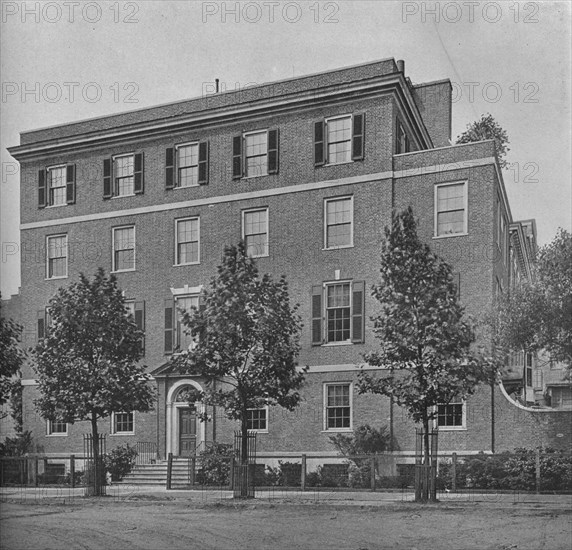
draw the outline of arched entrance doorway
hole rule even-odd
[[[205,439],[205,423],[199,421],[198,417],[204,410],[204,405],[198,401],[198,393],[202,391],[202,387],[196,381],[188,379],[176,382],[168,392],[166,418],[167,418],[166,451],[176,456],[187,456],[195,453]]]

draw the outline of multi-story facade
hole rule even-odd
[[[514,271],[526,277],[527,249],[510,247],[509,229],[514,224],[492,141],[451,146],[451,83],[447,80],[415,85],[405,76],[403,63],[389,59],[363,65],[20,134],[22,143],[10,150],[21,165],[22,309],[25,326],[35,326],[37,338],[46,330],[45,306],[58,287],[76,279],[79,273],[93,274],[99,266],[115,274],[139,326],[145,330],[145,363],[159,390],[155,411],[145,414],[120,410],[99,428],[109,434],[108,443],[156,442],[161,457],[203,447],[213,440],[229,442],[237,426],[209,408],[212,421],[200,424],[188,402],[194,390],[202,389],[201,378],[181,374],[167,364],[173,352],[190,344],[179,322],[178,308],[191,306],[215,272],[225,245],[244,239],[261,272],[287,276],[292,301],[299,304],[304,323],[299,364],[309,366],[300,407],[292,414],[277,408],[253,410],[249,426],[259,432],[258,448],[270,456],[283,457],[293,453],[332,454],[329,436],[367,424],[392,426],[398,448],[413,449],[414,427],[404,411],[392,409],[387,398],[356,394],[356,365],[363,363],[362,354],[377,345],[370,319],[377,306],[369,291],[378,278],[380,243],[393,211],[411,206],[419,220],[419,235],[452,264],[466,311],[476,316],[490,306],[496,293],[510,286],[511,254],[518,255]],[[488,451],[495,447],[512,448],[513,418],[517,406],[500,387],[483,387],[467,402],[453,403],[439,410],[440,448],[467,452]],[[48,422],[34,413],[33,400],[37,391],[30,366],[23,372],[25,429],[32,429],[36,442],[45,453],[81,451],[81,437],[89,427]],[[496,399],[507,410],[491,422],[491,404]]]

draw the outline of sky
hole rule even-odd
[[[0,1],[2,12],[0,47],[2,94],[0,106],[0,146],[2,173],[0,185],[0,240],[2,248],[0,289],[4,298],[17,292],[20,281],[19,232],[19,167],[6,148],[19,144],[19,132],[176,101],[212,93],[214,79],[219,77],[222,90],[234,90],[258,84],[392,57],[405,60],[405,73],[415,84],[449,78],[453,86],[453,140],[483,114],[490,113],[509,135],[508,168],[502,171],[514,220],[536,218],[540,245],[550,242],[560,227],[571,230],[571,2],[520,2],[508,1],[486,2],[334,1],[270,1],[224,2],[185,0],[89,1]]]

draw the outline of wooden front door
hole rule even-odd
[[[196,432],[197,424],[196,411],[190,408],[179,408],[179,456],[188,456],[194,454],[196,446]]]

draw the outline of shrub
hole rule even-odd
[[[126,444],[115,448],[103,457],[105,470],[111,473],[111,477],[112,481],[119,481],[130,472],[135,464],[135,460],[138,453],[135,447]]]
[[[33,444],[31,432],[29,431],[25,431],[18,434],[14,437],[7,437],[3,443],[0,443],[0,456],[4,457],[23,456],[31,452]]]
[[[198,483],[204,485],[228,485],[230,482],[230,474],[231,462],[230,458],[233,454],[233,446],[229,444],[214,443],[199,453],[201,466],[197,478]]]
[[[279,467],[280,471],[279,478],[279,484],[283,486],[301,486],[301,469],[302,467],[300,463],[296,463],[286,462],[279,461]]]

